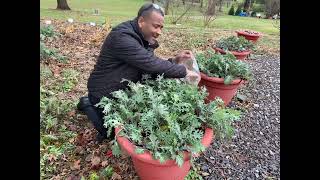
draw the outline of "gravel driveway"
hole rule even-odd
[[[204,155],[199,158],[196,163],[199,168],[204,179],[267,179],[280,179],[280,56],[261,56],[254,59],[246,61],[251,67],[254,77],[249,83],[238,91],[238,94],[244,95],[247,99],[242,103],[238,103],[237,101],[233,101],[229,106],[245,109],[242,119],[235,125],[237,130],[233,138],[228,142],[224,142],[214,141],[211,148],[206,151]],[[247,108],[241,107],[246,104]]]

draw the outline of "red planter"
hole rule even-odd
[[[211,101],[215,100],[216,97],[219,97],[224,101],[225,105],[228,105],[233,97],[234,97],[236,93],[238,88],[244,81],[240,79],[233,80],[231,84],[227,85],[224,84],[224,79],[220,78],[213,77],[209,77],[203,73],[201,71],[201,79],[198,85],[199,87],[204,86],[205,86],[209,94],[207,97],[205,102],[207,103]]]
[[[229,51],[239,60],[243,60],[247,58],[247,56],[252,52],[249,50],[247,51],[240,52],[236,51]],[[222,54],[226,54],[226,53],[223,49],[216,47],[212,48],[216,51],[217,51]]]
[[[243,31],[245,30],[242,31],[238,30],[240,31],[236,31],[236,32],[238,36],[241,36],[246,37],[244,38],[255,43],[260,38],[261,34],[262,33],[256,32],[254,33],[258,33],[256,34],[251,34],[247,32]],[[251,31],[253,32],[255,31]]]
[[[188,152],[184,152],[184,163],[181,168],[176,164],[175,160],[168,160],[161,164],[159,160],[154,160],[149,151],[145,151],[143,154],[139,154],[135,153],[135,146],[127,138],[116,135],[118,136],[116,138],[122,150],[128,153],[131,157],[136,171],[141,180],[184,180],[184,177],[188,174],[190,167],[190,158],[191,154]],[[213,130],[209,128],[206,128],[202,141],[202,143],[206,148],[210,145],[212,140],[214,137]],[[115,130],[116,134],[121,130],[117,127]]]

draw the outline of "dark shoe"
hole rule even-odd
[[[109,139],[107,137],[107,135],[102,135],[99,133],[97,133],[96,140],[98,143],[102,143],[103,141],[107,139],[108,141]]]
[[[84,111],[85,108],[89,106],[93,106],[92,105],[88,97],[86,95],[85,97],[81,97],[79,102],[77,106],[77,109],[80,111]]]

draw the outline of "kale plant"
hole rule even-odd
[[[240,79],[249,80],[252,76],[250,69],[250,67],[244,62],[237,60],[235,56],[233,54],[229,53],[228,53],[224,55],[220,54],[215,54],[213,51],[209,50],[205,51],[207,52],[197,54],[196,57],[199,67],[200,71],[207,75],[211,77],[223,78],[225,84],[229,84],[235,79]]]
[[[233,132],[232,122],[240,118],[240,112],[231,109],[225,108],[222,100],[218,99],[208,104],[203,103],[207,93],[203,87],[199,92],[198,87],[187,84],[176,79],[164,79],[163,76],[158,76],[155,81],[145,76],[141,82],[134,83],[126,80],[121,82],[128,83],[128,88],[124,90],[119,90],[112,93],[114,98],[103,97],[100,102],[96,106],[103,109],[105,123],[104,125],[108,130],[109,136],[111,132],[111,127],[118,127],[122,128],[119,135],[127,137],[131,142],[137,146],[136,153],[142,153],[146,150],[150,151],[154,158],[163,161],[173,158],[180,167],[183,163],[183,151],[187,151],[193,153],[197,153],[204,150],[201,140],[206,126],[214,129],[215,136],[222,139],[231,137]],[[119,147],[116,141],[114,141],[113,152],[115,154],[119,153]]]

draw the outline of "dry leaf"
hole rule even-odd
[[[81,165],[80,164],[81,159],[80,161],[80,159],[78,160],[73,163],[73,167],[70,168],[73,170],[80,170]]]
[[[115,172],[114,172],[111,178],[111,180],[121,180],[122,179],[120,175]]]
[[[96,166],[100,165],[100,160],[101,162],[100,157],[96,156],[94,156],[91,160],[91,164],[92,166]]]
[[[106,167],[108,165],[108,161],[104,161],[101,163],[102,167]]]

